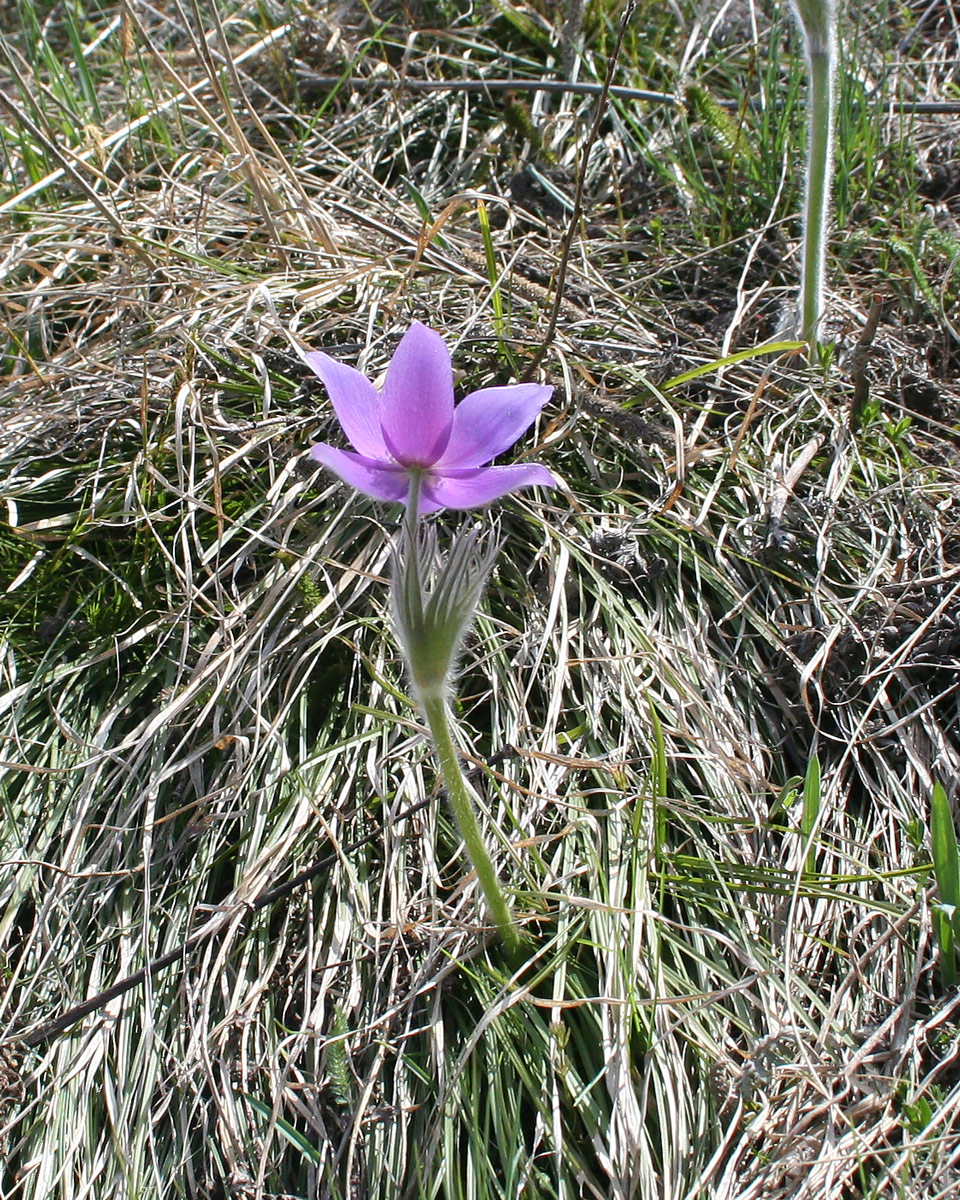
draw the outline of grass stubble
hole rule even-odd
[[[938,965],[929,816],[934,785],[958,779],[957,212],[948,118],[893,110],[956,92],[957,35],[937,10],[844,14],[838,91],[838,169],[822,362],[738,352],[772,340],[796,288],[803,61],[786,13],[636,4],[613,83],[687,96],[675,105],[610,98],[600,137],[581,161],[596,95],[363,90],[348,79],[559,76],[603,82],[622,5],[356,6],[43,5],[23,0],[4,6],[0,137],[4,358],[0,448],[3,665],[0,843],[0,1196],[22,1198],[217,1196],[827,1198],[958,1194],[957,996]],[[578,175],[585,204],[555,335],[541,369],[558,390],[530,452],[566,479],[569,493],[511,501],[502,515],[506,543],[464,660],[458,716],[494,851],[537,952],[525,973],[512,974],[491,950],[386,622],[387,537],[397,517],[319,476],[304,453],[332,418],[290,343],[326,348],[374,373],[413,317],[452,336],[465,387],[508,382],[536,355]],[[182,958],[52,1037],[29,1034],[200,932]],[[318,878],[271,904],[258,901],[318,859],[331,863]],[[566,18],[583,53],[558,42]]]

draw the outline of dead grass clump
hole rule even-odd
[[[313,1196],[774,1197],[927,1196],[956,1189],[956,1004],[942,982],[931,918],[929,793],[957,779],[956,423],[949,212],[925,212],[919,147],[941,118],[920,126],[861,102],[883,78],[900,96],[933,99],[944,39],[897,59],[850,15],[860,63],[843,104],[850,183],[831,266],[833,358],[811,369],[768,349],[795,288],[797,80],[778,25],[694,23],[690,12],[638,4],[613,76],[618,87],[675,89],[680,61],[702,91],[696,105],[613,96],[587,154],[596,93],[409,88],[551,74],[561,59],[586,84],[604,80],[619,12],[589,5],[574,55],[548,5],[305,8],[303,12],[143,5],[37,11],[4,36],[0,233],[4,359],[0,391],[2,618],[0,873],[3,1196]],[[513,978],[491,949],[386,623],[386,545],[395,517],[317,474],[304,451],[333,425],[297,350],[322,347],[375,376],[413,317],[445,331],[467,389],[518,379],[541,351],[578,178],[584,204],[542,373],[557,389],[530,451],[565,478],[569,490],[504,508],[505,546],[465,657],[459,703],[466,760],[484,797],[490,842],[537,948],[528,972]],[[65,1027],[46,1025],[88,999]]]

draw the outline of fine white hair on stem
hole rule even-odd
[[[803,35],[808,55],[833,55],[836,46],[837,6],[835,0],[790,0]]]
[[[480,596],[499,549],[497,541],[482,549],[480,526],[464,527],[454,537],[448,554],[442,562],[438,555],[435,527],[419,521],[416,507],[419,479],[413,479],[403,528],[393,547],[393,620],[407,661],[414,694],[426,718],[445,789],[457,825],[495,925],[514,966],[522,949],[520,935],[485,843],[476,812],[475,799],[462,771],[453,727],[450,702],[458,652],[474,618]]]
[[[435,527],[421,524],[412,532],[405,526],[392,547],[393,572],[392,599],[394,626],[403,651],[417,698],[422,701],[427,692],[447,694],[456,670],[459,651],[472,624],[482,591],[501,547],[496,531],[484,547],[480,526],[461,529],[454,538],[445,560],[440,562]]]
[[[803,36],[808,68],[807,136],[800,316],[800,333],[810,346],[811,356],[815,355],[819,326],[823,316],[824,272],[827,236],[829,224],[829,203],[833,169],[833,140],[837,10],[834,0],[790,0]]]

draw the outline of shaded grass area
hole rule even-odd
[[[957,214],[950,118],[891,116],[886,101],[940,98],[955,84],[956,35],[930,13],[847,21],[827,354],[815,370],[759,347],[777,338],[796,287],[802,75],[786,14],[636,5],[614,82],[676,94],[678,104],[611,101],[597,143],[583,156],[595,96],[365,90],[364,79],[558,78],[567,5],[59,6],[23,2],[4,8],[2,51],[2,457],[3,786],[0,832],[2,1196],[755,1197],[949,1196],[957,1186],[956,994],[940,959],[929,806],[937,781],[955,803],[957,737]],[[541,368],[556,393],[527,452],[567,481],[563,493],[512,500],[498,517],[506,541],[463,665],[458,710],[492,848],[537,950],[527,971],[514,978],[488,940],[387,624],[387,541],[398,515],[333,485],[305,455],[311,439],[338,436],[325,396],[297,358],[297,347],[323,348],[375,375],[412,318],[444,332],[468,390],[521,376],[546,328],[561,241],[578,172],[587,197],[555,338]],[[179,962],[36,1045],[30,1032],[200,933]],[[584,10],[579,79],[602,81],[624,7],[595,3]],[[330,866],[290,896],[258,906],[283,880],[328,857]]]

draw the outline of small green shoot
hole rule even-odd
[[[804,349],[805,342],[791,340],[767,343],[736,352],[676,375],[665,381],[661,386],[662,390],[667,391],[737,363],[753,360],[769,354],[794,354]]]
[[[800,831],[807,849],[804,869],[805,873],[811,874],[816,871],[816,851],[813,843],[821,808],[821,764],[818,756],[814,754],[809,759],[803,785]]]
[[[960,859],[955,826],[950,804],[944,786],[938,781],[934,786],[931,802],[931,848],[940,900],[934,907],[935,928],[940,951],[941,976],[945,987],[954,987],[957,982],[956,941],[960,918]]]
[[[484,253],[491,290],[490,295],[495,327],[500,344],[501,353],[506,353],[504,341],[507,331],[496,253],[492,237],[489,216],[486,205],[482,199],[477,200],[477,215],[484,247]]]

